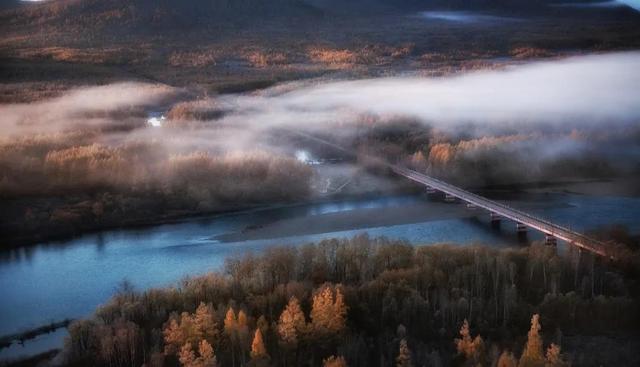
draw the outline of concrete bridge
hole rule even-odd
[[[493,222],[505,218],[515,222],[517,231],[525,233],[528,227],[537,230],[545,234],[547,244],[556,244],[556,239],[560,239],[568,244],[589,252],[614,260],[613,251],[607,251],[610,247],[602,242],[549,221],[470,192],[427,175],[396,164],[392,164],[385,160],[376,157],[359,155],[359,158],[379,166],[387,167],[397,174],[425,186],[428,193],[439,191],[445,194],[445,201],[451,202],[458,200],[467,203],[467,207],[474,208],[478,207],[489,211]],[[304,133],[296,132],[296,135],[318,142],[354,156],[358,155],[348,149],[326,140]]]
[[[426,186],[428,192],[439,191],[445,193],[445,201],[453,201],[457,199],[465,203],[469,206],[483,208],[491,213],[492,220],[498,220],[502,217],[516,222],[518,231],[526,231],[527,227],[535,229],[545,234],[547,243],[555,244],[556,238],[584,250],[613,259],[613,256],[607,253],[607,244],[541,218],[535,216],[517,209],[512,208],[504,204],[493,201],[437,179],[399,165],[386,164],[392,171],[411,180]]]

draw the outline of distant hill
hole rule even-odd
[[[519,13],[541,11],[557,12],[568,11],[576,12],[576,8],[552,8],[548,4],[560,2],[577,2],[578,0],[314,0],[49,0],[41,2],[29,2],[14,0],[0,0],[0,29],[9,34],[15,32],[28,35],[33,30],[46,33],[50,29],[71,36],[86,33],[107,33],[116,37],[126,34],[153,33],[189,29],[203,29],[209,27],[223,27],[228,24],[248,24],[252,22],[274,19],[295,19],[309,17],[330,16],[334,14],[353,16],[376,13],[393,13],[432,9],[495,10]]]
[[[73,28],[77,26],[83,27],[118,26],[123,27],[143,25],[160,28],[192,27],[217,21],[234,21],[262,17],[283,17],[308,15],[318,11],[301,0],[52,0],[27,4],[9,0],[0,0],[0,9],[4,9],[1,19],[13,25],[37,25],[63,26]]]

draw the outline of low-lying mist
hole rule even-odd
[[[335,81],[319,80],[289,83],[249,94],[194,98],[188,91],[157,84],[126,83],[78,89],[58,98],[29,104],[0,106],[0,197],[9,198],[88,194],[98,204],[84,205],[96,218],[137,206],[161,205],[147,210],[209,210],[251,203],[298,199],[307,196],[312,169],[294,157],[304,141],[287,131],[303,131],[334,140],[357,151],[378,155],[468,186],[556,179],[605,177],[639,172],[640,155],[640,52],[630,52],[567,58],[439,78],[409,76],[361,80]],[[46,213],[29,217],[52,220],[57,212],[47,207]],[[164,114],[166,119],[153,121],[157,128],[146,122],[151,113]],[[312,150],[315,157],[328,153],[316,145]],[[105,192],[116,193],[118,200],[98,196]]]
[[[262,129],[272,126],[307,130],[342,140],[347,145],[384,155],[388,159],[409,161],[417,167],[468,185],[479,185],[572,177],[599,177],[637,170],[640,159],[640,76],[640,52],[630,52],[577,57],[512,66],[503,69],[477,72],[442,78],[402,77],[284,85],[257,94],[219,98],[217,104],[228,111],[222,120],[231,125],[251,122],[252,126]]]
[[[316,115],[347,109],[363,113],[390,114],[413,117],[439,128],[449,128],[469,123],[491,127],[513,126],[524,129],[531,128],[531,124],[554,124],[550,127],[565,129],[596,124],[612,123],[616,124],[637,123],[640,119],[640,76],[636,71],[640,66],[640,52],[625,53],[580,57],[515,66],[499,71],[476,72],[453,77],[433,78],[404,77],[336,82],[301,88],[264,101],[251,97],[246,97],[241,101],[253,107],[267,105],[266,112],[273,113],[282,110],[288,112],[283,118],[297,117],[312,113]]]

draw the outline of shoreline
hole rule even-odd
[[[67,328],[74,320],[69,318],[60,321],[54,322],[21,332],[16,333],[8,335],[0,336],[0,350],[2,350],[11,347],[13,344],[18,343],[23,344],[28,341],[32,340],[41,335],[48,334],[62,328]]]
[[[267,204],[256,204],[234,207],[222,208],[215,210],[203,212],[195,211],[161,215],[155,218],[137,219],[124,224],[108,225],[100,225],[92,228],[41,237],[37,235],[18,237],[4,237],[0,241],[5,243],[0,251],[5,250],[12,250],[58,242],[63,242],[78,238],[85,235],[114,230],[143,229],[161,225],[181,223],[201,219],[214,219],[222,216],[237,215],[249,212],[326,203],[354,200],[363,200],[378,197],[421,193],[420,187],[404,186],[393,190],[373,191],[356,194],[352,193],[339,193],[327,196],[316,196],[305,200]],[[471,188],[475,192],[491,195],[509,193],[517,195],[528,194],[558,194],[591,195],[606,188],[604,195],[634,197],[640,196],[640,190],[633,184],[640,183],[640,178],[632,177],[620,177],[622,178],[602,179],[598,178],[588,179],[550,181],[489,185]],[[227,235],[221,243],[237,236]],[[592,187],[598,186],[597,191]]]
[[[53,242],[62,242],[81,237],[85,235],[98,233],[103,231],[148,228],[161,225],[182,223],[193,220],[204,219],[213,219],[217,217],[232,215],[237,215],[249,212],[283,208],[334,202],[349,200],[362,200],[379,196],[389,196],[415,193],[415,190],[405,190],[407,189],[384,192],[370,192],[359,194],[340,194],[323,197],[310,198],[305,200],[290,202],[283,202],[265,205],[266,204],[257,204],[225,208],[221,208],[217,210],[200,212],[196,211],[177,214],[162,215],[155,218],[144,220],[145,219],[134,220],[128,223],[113,225],[101,225],[94,228],[86,229],[71,233],[55,234],[41,238],[37,235],[18,237],[7,237],[0,239],[1,242],[6,242],[0,250],[10,250],[41,245]]]

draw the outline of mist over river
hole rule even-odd
[[[327,238],[348,237],[361,233],[398,239],[405,239],[415,244],[454,243],[464,245],[479,243],[495,246],[521,246],[526,245],[516,235],[514,222],[503,221],[499,229],[491,227],[487,213],[481,210],[470,210],[460,204],[448,204],[437,198],[429,198],[424,195],[398,195],[270,208],[143,228],[112,230],[86,235],[66,241],[48,243],[0,252],[0,289],[4,290],[0,304],[0,335],[7,335],[63,319],[89,316],[95,308],[109,299],[123,280],[128,280],[138,290],[175,284],[184,277],[221,269],[226,257],[249,251],[258,252],[275,245],[298,245]],[[634,233],[640,232],[640,197],[578,195],[559,192],[494,196],[493,198],[581,231],[592,230],[611,224],[624,224]],[[62,329],[50,334],[42,335],[31,341],[0,350],[0,360],[36,353],[60,346],[67,331]],[[542,239],[539,233],[529,232],[527,241]]]

